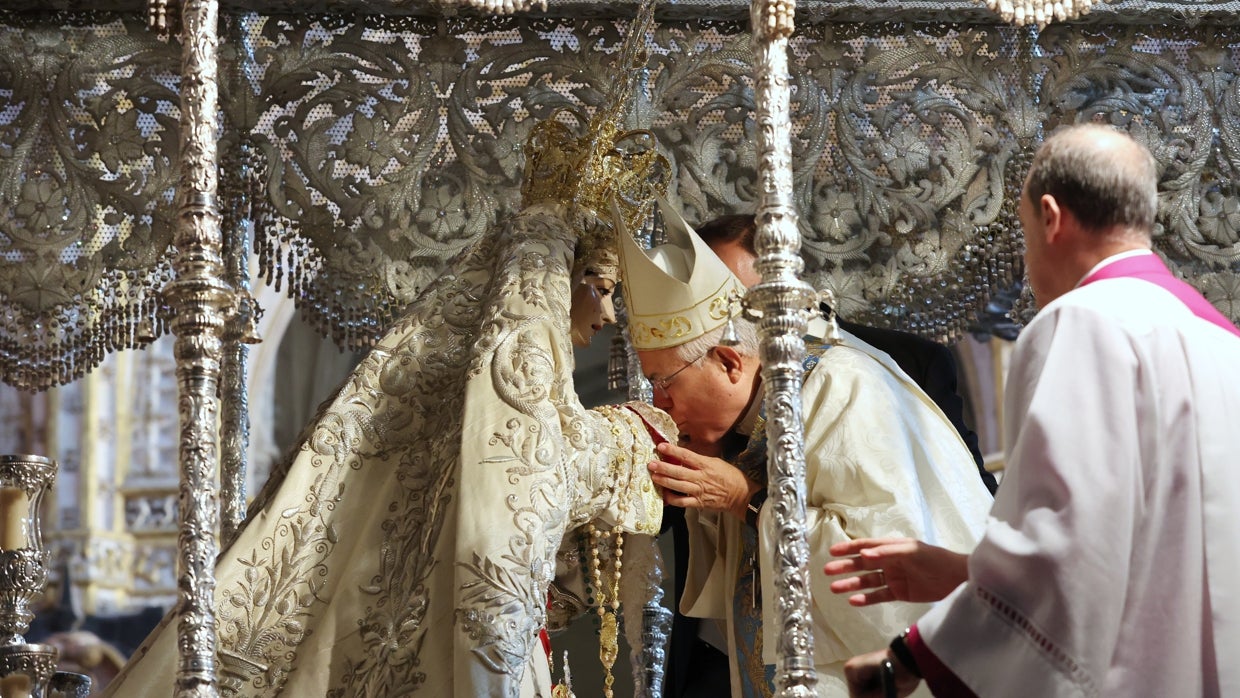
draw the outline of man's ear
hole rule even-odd
[[[1065,231],[1064,227],[1066,216],[1070,215],[1068,211],[1060,206],[1059,202],[1050,194],[1043,194],[1040,199],[1040,214],[1042,218],[1044,235],[1047,243],[1052,244],[1057,241]]]
[[[718,360],[727,374],[730,381],[737,384],[744,378],[744,371],[749,362],[757,361],[756,357],[742,356],[734,347],[721,345],[714,348],[714,352]]]

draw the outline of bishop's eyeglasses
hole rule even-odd
[[[680,368],[665,377],[653,377],[648,379],[654,389],[660,393],[665,398],[670,398],[667,389],[668,387],[678,375],[689,367],[697,363],[710,354],[714,347],[713,346],[695,359],[687,362]]]

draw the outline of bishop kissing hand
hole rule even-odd
[[[648,466],[653,481],[664,488],[664,503],[675,506],[729,512],[744,521],[748,503],[761,486],[748,478],[737,468],[723,459],[698,454],[685,448],[668,443],[657,445],[657,450],[662,459],[653,461]]]

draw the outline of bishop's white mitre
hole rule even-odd
[[[621,220],[617,223],[624,294],[628,313],[628,326],[635,349],[639,351],[655,350],[679,346],[720,328],[727,322],[730,304],[745,294],[745,287],[730,270],[666,200],[660,197],[659,204],[666,230],[668,242],[648,250],[641,249]]]

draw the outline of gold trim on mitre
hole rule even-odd
[[[669,242],[647,250],[641,250],[616,210],[620,244],[620,258],[630,336],[637,351],[647,351],[679,346],[720,328],[727,322],[729,303],[744,293],[745,287],[666,200],[659,196],[659,204]]]

